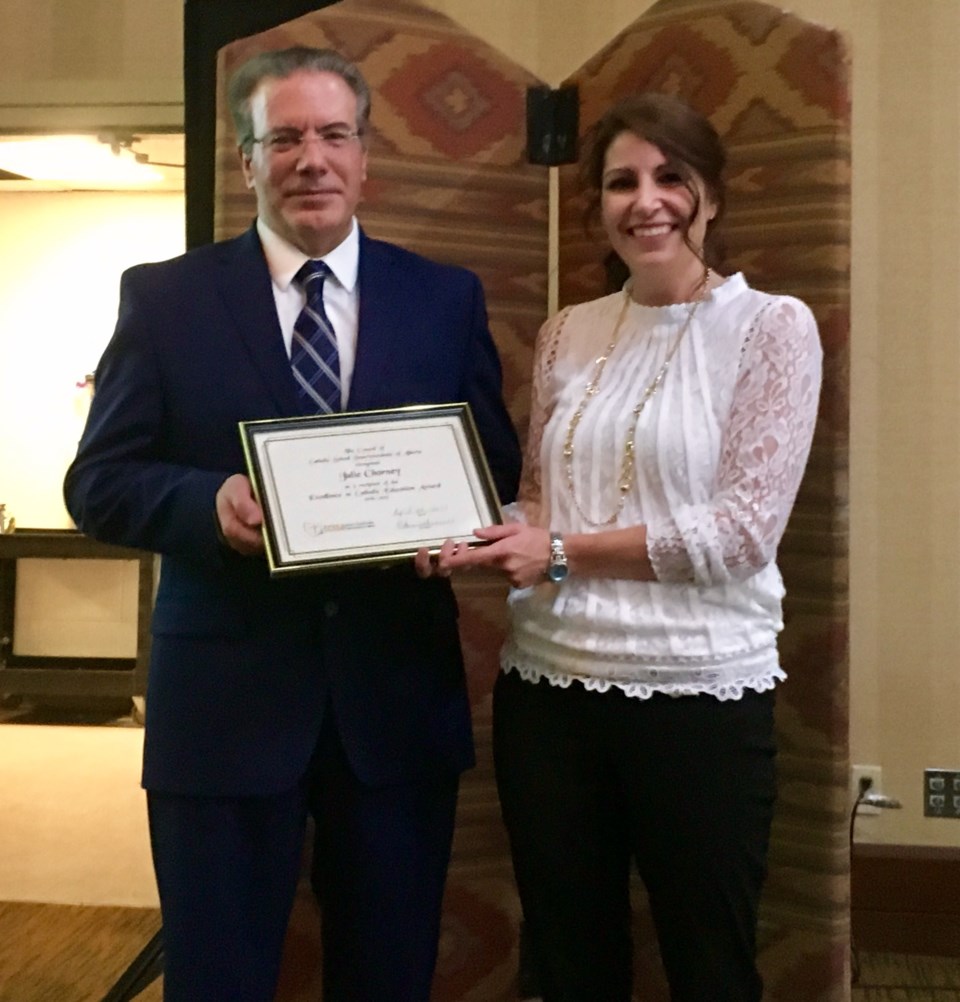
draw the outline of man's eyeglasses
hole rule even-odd
[[[337,125],[315,130],[310,133],[294,128],[280,128],[272,130],[260,137],[252,138],[251,143],[260,143],[267,152],[280,154],[301,150],[312,134],[323,146],[333,149],[342,149],[349,143],[360,138],[363,133],[359,130],[352,130],[344,126]]]

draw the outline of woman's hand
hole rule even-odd
[[[447,575],[454,571],[476,567],[490,567],[504,574],[512,586],[520,588],[531,586],[543,580],[549,560],[550,550],[549,534],[546,530],[517,523],[485,527],[475,531],[476,538],[489,541],[487,546],[470,548],[466,543],[446,540],[436,559],[436,573]]]

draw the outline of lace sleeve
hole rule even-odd
[[[545,322],[539,330],[535,344],[532,381],[530,419],[516,506],[510,506],[506,511],[507,516],[538,526],[542,494],[540,457],[544,430],[551,413],[555,396],[552,386],[561,335],[571,308],[567,307]]]
[[[648,552],[658,579],[663,582],[693,582],[704,587],[748,578],[774,560],[801,481],[814,432],[821,379],[822,351],[814,318],[807,307],[797,300],[785,297],[774,301],[761,313],[744,348],[727,428],[722,441],[715,491],[709,503],[682,506],[669,517],[648,525]]]

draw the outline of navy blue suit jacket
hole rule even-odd
[[[241,557],[218,542],[214,512],[215,494],[227,476],[245,469],[237,422],[299,414],[295,386],[280,332],[267,265],[254,227],[239,238],[200,248],[168,262],[136,266],[123,275],[117,329],[98,367],[89,419],[64,485],[68,509],[82,532],[106,541],[148,549],[163,555],[154,612],[143,778],[145,787],[168,792],[219,795],[267,794],[293,788],[306,769],[327,707],[332,706],[349,761],[358,778],[373,785],[402,782],[431,770],[457,772],[473,763],[473,748],[454,597],[446,580],[419,580],[409,565],[270,579],[264,558]],[[516,436],[501,399],[500,364],[488,329],[481,283],[467,270],[439,264],[361,234],[359,338],[349,410],[465,400],[470,403],[502,500],[513,498],[520,469]]]

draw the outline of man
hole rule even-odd
[[[256,56],[236,71],[229,90],[244,176],[257,197],[258,221],[245,235],[159,264],[135,266],[122,277],[118,326],[100,364],[89,420],[64,486],[68,507],[81,530],[104,540],[153,550],[164,556],[154,615],[143,774],[164,928],[166,1000],[273,1000],[284,934],[296,884],[306,814],[316,819],[316,888],[322,904],[325,999],[329,1002],[427,1002],[435,963],[441,898],[451,842],[459,773],[472,764],[473,750],[453,595],[446,580],[418,578],[411,565],[270,579],[262,553],[261,514],[244,473],[238,421],[462,400],[470,403],[502,499],[515,492],[519,466],[517,440],[500,397],[500,364],[487,328],[482,289],[473,273],[435,263],[363,235],[353,218],[366,174],[369,92],[357,68],[329,50],[294,49]],[[324,324],[337,347],[310,375],[300,367]],[[323,259],[322,304],[308,297],[308,260]]]

